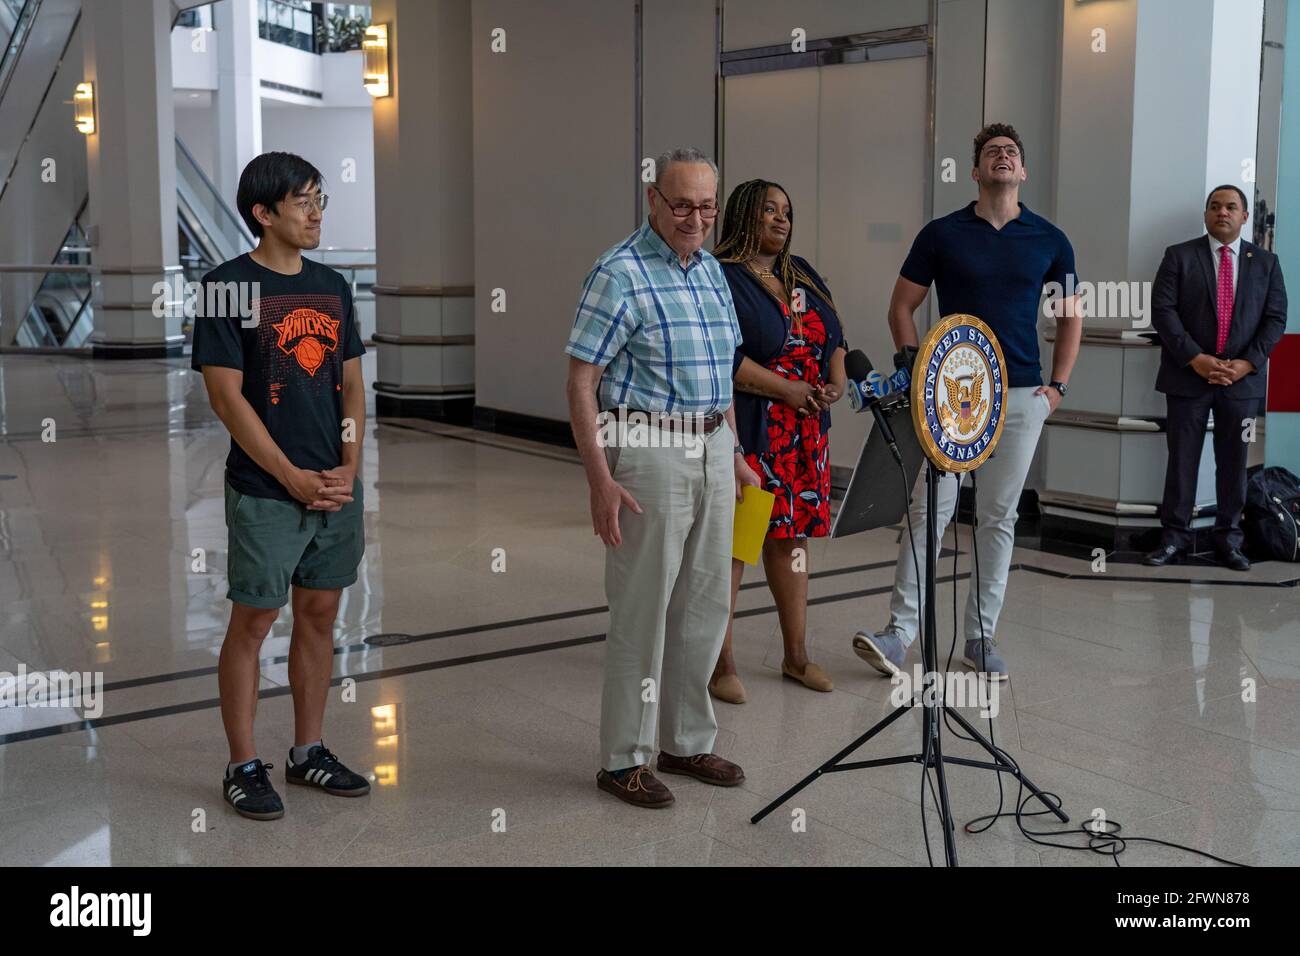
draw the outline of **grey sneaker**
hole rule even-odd
[[[892,676],[899,673],[907,653],[907,647],[897,633],[890,629],[879,633],[857,632],[852,641],[853,650],[858,656],[886,676]]]
[[[993,639],[986,638],[982,640],[966,641],[963,659],[963,663],[984,675],[987,679],[997,681],[1007,680],[1008,674],[1005,663],[997,651]]]

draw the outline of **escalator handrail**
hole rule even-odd
[[[35,20],[42,0],[25,0],[15,20],[16,26],[22,24],[30,9],[30,17],[27,23],[27,28],[23,31],[18,48],[13,50],[12,62],[10,56],[12,41],[12,33],[0,56],[0,101],[4,97],[17,62],[20,58],[31,32],[31,22]],[[11,67],[9,74],[5,73],[6,64]]]
[[[180,138],[176,135],[175,139],[176,145],[198,176],[205,187],[211,194],[213,199],[222,210],[236,225],[241,235],[246,241],[250,247],[255,247],[257,243],[241,217],[230,208],[215,185],[211,181]]]
[[[88,290],[81,302],[79,307],[72,321],[69,325],[66,333],[62,342],[60,342],[60,346],[65,346],[68,341],[73,338],[74,334],[80,325],[83,319],[87,317],[90,313],[90,303],[93,296],[93,290]]]
[[[238,255],[238,250],[229,250],[231,254],[227,256],[225,246],[221,239],[219,227],[210,220],[211,211],[204,208],[202,198],[195,197],[191,201],[191,193],[202,186],[192,186],[178,176],[177,183],[177,226],[200,251],[200,256],[206,260],[219,263]],[[235,242],[242,242],[242,237]]]

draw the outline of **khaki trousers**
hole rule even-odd
[[[692,448],[624,446],[605,449],[614,479],[636,499],[644,512],[639,516],[624,506],[619,513],[621,545],[607,548],[605,585],[611,616],[607,635],[600,738],[602,767],[610,771],[651,763],[658,733],[662,750],[679,757],[712,752],[717,726],[707,687],[724,638],[730,610],[732,531],[735,501],[733,432],[724,425]],[[649,428],[666,442],[669,433]]]
[[[1047,396],[1034,394],[1035,387],[1008,388],[1003,431],[992,456],[974,473],[977,491],[975,545],[979,552],[981,578],[977,589],[972,578],[966,605],[964,629],[967,642],[993,637],[1004,599],[1014,544],[1014,530],[1018,515],[1018,504],[1044,423],[1051,410]],[[919,633],[925,590],[916,570],[923,575],[926,558],[926,472],[923,468],[912,494],[911,512],[912,540],[905,533],[900,540],[889,626],[908,646]],[[944,533],[956,509],[959,488],[956,474],[942,475],[936,493],[938,534],[942,549]]]

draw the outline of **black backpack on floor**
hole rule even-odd
[[[1243,529],[1249,551],[1259,560],[1300,561],[1300,479],[1285,468],[1275,466],[1254,469],[1248,478],[1246,506],[1244,512]]]

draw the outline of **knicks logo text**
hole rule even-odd
[[[335,351],[338,345],[338,331],[339,321],[309,308],[298,308],[289,313],[282,321],[271,326],[279,333],[277,345],[285,354],[292,355],[303,369],[313,376],[324,360],[327,353]]]

